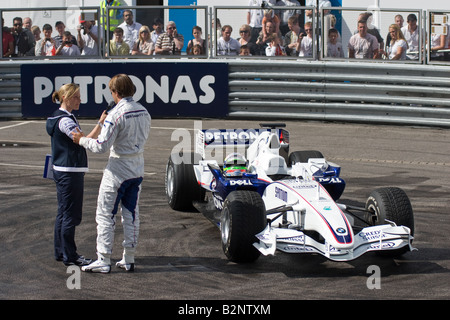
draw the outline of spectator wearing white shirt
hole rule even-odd
[[[320,9],[332,6],[330,1],[326,0],[319,0],[319,6],[318,8]],[[313,11],[314,10],[305,10],[305,24],[306,22],[310,22],[312,21]],[[306,0],[305,6],[310,7],[316,7],[317,1],[318,0]],[[324,15],[325,15],[329,14],[329,10],[324,10]]]
[[[403,34],[408,45],[407,54],[406,58],[409,60],[419,60],[419,48],[420,48],[419,44],[420,34],[419,36],[420,31],[417,24],[417,18],[415,14],[409,14],[407,17],[407,26],[402,27],[401,30]]]
[[[328,31],[327,56],[326,54],[327,57],[338,58],[344,58],[345,56],[342,45],[342,43],[338,41],[339,35],[338,29],[332,28]]]
[[[302,33],[299,35],[297,45],[297,50],[299,53],[299,57],[312,57],[313,55],[313,48],[312,27],[312,22],[308,22],[304,24],[304,29],[306,33],[306,35]]]
[[[52,28],[50,24],[44,24],[43,29],[43,31],[44,37],[36,43],[35,50],[35,56],[54,56],[56,51],[56,45],[57,45],[55,41],[51,36],[52,32]]]
[[[78,35],[77,40],[80,49],[82,49],[82,55],[99,55],[98,38],[98,26],[94,25],[94,21],[90,21],[80,20],[80,24],[77,28]]]
[[[74,45],[72,41],[72,36],[70,32],[69,31],[65,31],[62,37],[61,44],[56,51],[56,55],[71,56],[77,56],[81,55],[80,51],[77,45]]]
[[[379,44],[376,37],[368,33],[367,21],[361,19],[358,23],[358,32],[350,38],[348,45],[349,54],[349,58],[370,59],[374,59],[378,58],[379,50]]]
[[[143,25],[133,20],[133,13],[131,10],[127,9],[124,12],[123,16],[124,18],[124,22],[117,27],[119,27],[124,31],[123,38],[123,40],[127,43],[130,48],[130,54],[134,45],[139,38],[139,31],[142,26]]]
[[[239,54],[240,44],[236,39],[232,38],[231,39],[232,28],[230,25],[226,25],[222,27],[222,37],[218,40],[217,49],[217,54],[220,55],[237,55]]]
[[[387,53],[389,60],[406,60],[406,53],[408,45],[400,28],[397,24],[391,24],[389,28],[389,33],[391,40],[389,47],[387,47],[388,52]]]

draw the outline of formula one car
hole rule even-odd
[[[289,152],[289,134],[284,124],[272,124],[261,124],[261,129],[235,130],[199,130],[196,139],[196,147],[193,153],[175,153],[170,156],[166,168],[165,185],[168,202],[171,208],[177,210],[188,210],[194,206],[220,228],[222,245],[225,254],[229,260],[241,263],[254,261],[261,255],[274,255],[276,250],[289,253],[313,253],[322,255],[333,261],[350,261],[369,251],[375,251],[391,256],[396,256],[412,250],[414,227],[413,212],[409,198],[402,189],[394,187],[381,188],[373,191],[368,198],[364,208],[337,203],[345,189],[345,181],[340,176],[340,166],[326,160],[321,152],[313,150]],[[245,158],[241,152],[233,153],[221,164],[220,149],[244,146]]]

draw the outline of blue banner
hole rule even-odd
[[[129,75],[136,87],[135,99],[148,109],[152,117],[225,117],[228,113],[228,66],[224,63],[98,63],[22,64],[21,69],[22,103],[22,111],[23,117],[47,117],[60,106],[52,102],[52,94],[64,84],[72,82],[80,84],[81,101],[80,110],[73,113],[78,117],[98,117],[112,99],[108,84],[110,79],[116,74],[123,73]]]

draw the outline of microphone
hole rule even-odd
[[[106,110],[107,115],[109,111],[113,109],[116,105],[114,101],[110,101]]]

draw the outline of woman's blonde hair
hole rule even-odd
[[[144,42],[144,36],[142,34],[143,31],[147,31],[150,37],[150,30],[148,26],[144,25],[139,29],[139,40],[143,42]]]
[[[52,100],[55,104],[57,102],[62,103],[64,99],[70,99],[76,92],[80,90],[79,86],[77,84],[73,83],[69,83],[60,87],[58,91],[55,91],[52,95]]]
[[[398,25],[394,23],[389,26],[389,30],[390,29],[392,28],[395,32],[396,34],[396,38],[397,40],[401,39],[406,41],[406,40],[403,33]],[[391,44],[393,40],[392,38],[391,42]]]

